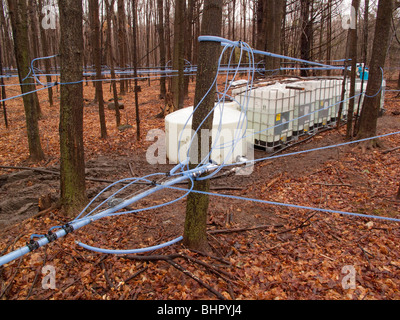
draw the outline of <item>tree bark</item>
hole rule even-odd
[[[263,5],[263,46],[264,46],[261,50],[278,54],[282,53],[281,52],[281,37],[283,14],[283,0],[263,0],[264,4]],[[265,68],[266,66],[266,70],[272,70],[279,69],[280,65],[280,60],[275,58],[271,58],[265,57],[266,61]]]
[[[193,61],[192,56],[193,39],[194,11],[195,1],[193,0],[189,0],[188,2],[188,6],[186,12],[186,24],[187,24],[185,32],[185,55],[186,59],[190,62]],[[188,97],[190,78],[192,77],[188,76],[184,76],[184,97]]]
[[[120,114],[118,98],[118,94],[116,82],[116,76],[115,72],[114,57],[112,48],[111,25],[111,18],[112,14],[111,11],[113,7],[115,0],[112,0],[110,4],[107,0],[104,2],[106,6],[107,31],[107,44],[106,44],[109,57],[109,65],[111,72],[111,84],[113,92],[113,97],[115,109],[116,127],[119,127],[121,124],[121,118]]]
[[[95,80],[102,80],[102,65],[101,61],[102,59],[101,55],[100,34],[99,9],[99,5],[98,0],[89,0],[89,9],[91,29],[91,36],[93,60],[95,66],[96,74]],[[104,104],[103,89],[103,85],[102,81],[95,81],[96,94],[98,105],[99,116],[100,122],[100,135],[102,139],[107,138],[107,131],[105,117]],[[117,110],[117,105],[115,105],[115,106]]]
[[[7,0],[3,0],[1,1],[0,2],[0,24],[1,28],[0,33],[1,31],[3,36],[2,41],[2,45],[3,43],[5,52],[4,50],[5,55],[4,56],[5,60],[4,61],[4,65],[9,67],[13,66],[13,61],[12,54],[13,48],[12,41],[12,37],[10,36],[9,29],[10,31],[9,19],[6,19],[5,12],[6,4]]]
[[[368,54],[369,24],[369,0],[365,0],[364,3],[364,10],[363,33],[362,56],[362,60],[364,64],[363,70],[361,71],[365,72],[367,64]],[[362,96],[358,96],[358,103],[355,121],[354,128],[354,135],[357,135],[359,128],[360,112],[362,100]],[[361,91],[365,91],[365,81],[363,76],[362,78],[361,87]]]
[[[355,10],[355,19],[354,23],[356,27],[350,29],[348,34],[349,40],[348,42],[349,46],[349,58],[351,59],[350,94],[351,99],[349,101],[348,113],[347,124],[347,130],[346,135],[347,139],[351,139],[353,136],[353,123],[355,100],[355,89],[357,60],[358,54],[357,55],[358,34],[357,36],[358,28],[358,15],[360,0],[352,0],[352,6]]]
[[[158,24],[157,29],[159,37],[160,49],[160,60],[161,70],[163,71],[165,70],[166,60],[166,50],[165,46],[164,27],[164,11],[163,0],[157,0],[158,18]],[[166,84],[165,77],[162,73],[160,79],[160,98],[164,100],[166,93]]]
[[[60,133],[60,173],[61,203],[65,215],[71,217],[78,213],[86,202],[85,181],[85,169],[83,135],[83,66],[83,45],[82,26],[83,16],[82,1],[78,0],[59,0],[61,39],[60,45],[61,79],[61,83],[73,83],[61,85],[60,94],[61,98],[60,105],[60,123],[59,127]]]
[[[207,217],[209,201],[208,195],[194,193],[190,193],[187,200],[185,227],[184,234],[184,244],[190,248],[204,251],[208,246],[206,230],[207,224]],[[212,85],[217,72],[217,63],[220,52],[220,44],[211,42],[203,42],[199,44],[197,80],[194,105],[197,105],[206,94]],[[219,36],[221,35],[222,13],[222,2],[217,0],[205,0],[202,27],[202,34]],[[203,128],[211,132],[213,120],[212,116],[207,119],[201,127],[201,123],[214,106],[215,92],[215,88],[213,88],[204,99],[201,105],[193,115],[192,130],[200,132]],[[192,162],[191,167],[195,167],[200,160],[201,150],[201,146],[206,142],[211,148],[211,137],[205,142],[201,140],[201,135],[198,135],[198,145],[192,147],[197,149],[198,158],[191,157]],[[194,190],[209,192],[210,187],[210,180],[194,181]]]
[[[300,43],[301,59],[306,60],[311,60],[311,54],[313,39],[313,29],[312,22],[310,18],[310,9],[312,5],[312,0],[300,0],[301,8],[301,17],[302,25]],[[301,70],[300,73],[302,77],[307,77],[309,74],[308,70]],[[303,64],[301,67],[306,68],[310,66],[306,64]]]
[[[400,90],[400,70],[399,73],[397,85],[397,89]]]
[[[331,64],[332,50],[332,3],[329,1],[328,0],[327,7],[327,36],[326,34],[327,39],[326,62],[327,64]],[[331,71],[329,68],[327,71],[327,76],[329,76],[331,75]]]
[[[43,27],[39,27],[42,47],[42,51],[44,56],[48,56],[49,55],[48,50],[48,42],[46,32],[44,28]],[[51,70],[51,64],[49,59],[45,59],[44,61],[46,76],[47,83],[51,83],[52,82],[52,78],[50,74]],[[48,94],[50,107],[54,107],[53,95],[53,91],[52,86],[48,86]],[[43,7],[43,1],[39,0],[39,12],[41,12]]]
[[[134,80],[134,84],[135,102],[136,124],[137,133],[136,136],[138,141],[141,139],[140,118],[139,102],[138,93],[138,79],[137,81],[138,75],[137,70],[138,66],[137,43],[137,36],[138,30],[137,16],[136,11],[137,13],[137,4],[136,0],[132,0],[132,4],[133,36],[133,46]]]
[[[0,83],[1,87],[0,94],[0,99],[2,100],[6,99],[6,93],[4,84],[3,73],[2,53],[2,44],[0,41]],[[8,119],[7,115],[6,102],[4,101],[0,104],[2,104],[3,114],[5,125],[6,128],[8,128]]]
[[[118,7],[117,5],[118,11],[118,39],[119,53],[119,57],[120,71],[123,72],[125,71],[126,57],[126,36],[125,32],[126,18],[124,7],[124,1],[122,0],[118,0]],[[124,80],[125,76],[124,74],[121,74],[120,89],[120,95],[124,95],[126,91],[126,80]]]
[[[184,15],[185,9],[185,1],[176,1],[175,7],[174,30],[174,42],[173,57],[172,66],[173,70],[177,71],[172,78],[171,86],[173,98],[174,110],[183,109],[184,97],[184,56],[185,52],[184,49],[185,31],[184,33],[185,23]]]
[[[396,197],[397,200],[400,200],[400,184],[399,187]]]
[[[375,30],[375,34],[369,71],[370,71],[369,79],[360,120],[360,126],[357,138],[360,139],[376,136],[377,125],[377,121],[379,113],[380,102],[380,94],[378,94],[382,85],[383,70],[385,63],[390,34],[388,31],[391,27],[391,19],[394,6],[394,0],[379,0],[376,25]],[[371,141],[368,146],[376,146],[377,141]]]
[[[29,53],[28,19],[27,14],[27,5],[26,0],[8,0],[8,3],[10,14],[14,40],[14,48],[16,59],[21,90],[24,95],[23,100],[24,105],[26,122],[28,141],[30,156],[30,160],[36,162],[40,161],[44,159],[44,153],[41,146],[38,121],[39,117],[38,111],[40,110],[39,103],[37,96],[35,85],[31,84],[33,80],[29,79],[22,80],[29,74],[31,61]],[[30,94],[25,94],[29,92],[33,92]]]

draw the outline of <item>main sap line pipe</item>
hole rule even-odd
[[[182,173],[182,175],[157,185],[154,187],[122,202],[114,207],[110,208],[92,216],[87,217],[68,223],[57,231],[49,234],[35,241],[31,241],[29,244],[1,257],[0,258],[0,267],[46,245],[56,240],[65,236],[70,233],[88,225],[93,222],[103,218],[117,211],[125,208],[156,192],[188,180],[197,178],[201,175],[217,168],[217,165],[210,163],[202,167],[192,171]]]

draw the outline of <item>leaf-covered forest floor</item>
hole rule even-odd
[[[208,222],[210,251],[206,253],[190,251],[179,243],[165,249],[138,256],[117,256],[100,254],[82,249],[74,241],[111,249],[128,249],[150,246],[173,239],[182,234],[185,212],[185,200],[157,209],[124,216],[104,219],[69,235],[0,268],[0,298],[9,300],[78,299],[137,300],[188,299],[357,299],[400,299],[400,272],[399,223],[310,211],[211,196]],[[385,148],[363,151],[355,145],[270,160],[258,163],[250,176],[233,176],[212,181],[212,192],[319,208],[400,218],[400,201],[395,199],[400,179],[400,151],[383,152],[400,146],[399,135],[383,139]],[[129,123],[134,127],[122,132],[115,128],[114,112],[105,108],[109,138],[101,141],[97,108],[93,103],[94,87],[85,85],[84,134],[88,197],[92,198],[108,184],[94,179],[113,181],[133,176],[140,177],[151,173],[168,171],[172,165],[149,165],[145,158],[146,150],[153,142],[145,139],[149,129],[164,128],[164,121],[155,117],[164,103],[158,99],[158,82],[141,82],[140,104],[142,137],[141,142],[136,139],[134,101],[132,91],[123,96],[122,124]],[[54,207],[59,191],[58,175],[51,172],[22,170],[0,170],[0,255],[25,245],[31,234],[45,234],[51,227],[65,224],[69,221]],[[58,92],[53,109],[49,107],[46,92],[42,90],[39,94],[43,113],[40,123],[41,138],[46,160],[35,164],[29,163],[22,102],[18,99],[7,102],[10,129],[0,125],[0,166],[37,167],[57,172],[59,163],[58,142]],[[384,116],[379,119],[379,134],[400,131],[400,99],[393,93],[387,93]],[[286,153],[344,142],[344,128],[325,132],[282,153]],[[165,190],[141,201],[138,208],[167,202],[181,195],[178,191]],[[56,272],[56,289],[42,289],[42,267],[52,265]],[[143,185],[126,190],[123,196],[143,190]],[[105,100],[111,99],[109,84],[104,84]],[[192,104],[194,87],[192,83],[186,107]],[[18,89],[8,89],[8,96],[18,94]],[[266,157],[265,152],[256,150],[255,157]],[[348,280],[355,274],[355,286]]]

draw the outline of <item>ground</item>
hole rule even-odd
[[[159,300],[166,299],[361,299],[399,299],[400,276],[399,223],[363,217],[349,216],[212,196],[210,202],[208,226],[211,251],[207,253],[189,251],[181,243],[141,256],[118,256],[98,254],[81,248],[75,241],[109,249],[128,249],[150,246],[176,238],[182,234],[185,212],[185,199],[160,208],[98,221],[0,268],[0,298],[9,300],[22,299],[111,299]],[[235,175],[211,181],[213,193],[349,212],[399,218],[400,202],[395,199],[400,180],[399,151],[384,152],[400,145],[400,137],[396,135],[383,139],[385,148],[362,152],[358,145],[353,145],[258,162],[250,176]],[[25,245],[31,234],[45,234],[51,227],[63,225],[69,221],[54,207],[59,193],[58,170],[58,99],[55,108],[48,107],[46,92],[39,93],[44,117],[40,121],[42,143],[47,159],[41,163],[29,164],[24,129],[23,108],[19,99],[8,103],[10,129],[0,128],[0,165],[22,167],[17,170],[2,169],[0,179],[0,255]],[[164,121],[156,117],[163,103],[158,98],[156,82],[141,82],[142,89],[140,95],[142,126],[142,140],[136,141],[135,114],[131,91],[122,97],[125,107],[122,111],[123,123],[134,127],[121,132],[116,128],[113,110],[106,110],[109,138],[101,141],[96,105],[92,103],[94,87],[85,85],[85,148],[88,198],[92,199],[111,182],[130,177],[140,177],[157,172],[166,173],[172,165],[149,165],[144,154],[152,142],[145,139],[149,129],[163,128]],[[400,101],[394,93],[387,93],[386,113],[379,121],[379,134],[400,131],[399,109]],[[327,131],[280,154],[285,154],[344,142],[344,131]],[[165,190],[139,202],[134,208],[158,205],[180,197],[184,193],[174,190]],[[42,267],[51,265],[56,269],[56,289],[44,289],[42,285]],[[135,185],[123,191],[121,197],[141,191],[149,186]],[[193,96],[192,84],[185,104],[189,107]],[[103,194],[102,201],[117,190],[112,188]],[[266,156],[265,151],[257,150],[255,156],[260,159]],[[23,168],[46,168],[46,172]],[[112,93],[106,90],[106,101]],[[348,281],[353,274],[356,282]]]

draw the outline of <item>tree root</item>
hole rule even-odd
[[[385,148],[384,144],[381,140],[377,139],[373,139],[373,140],[366,141],[359,143],[358,147],[360,148],[362,153],[365,153],[370,150],[377,149],[381,149]]]

